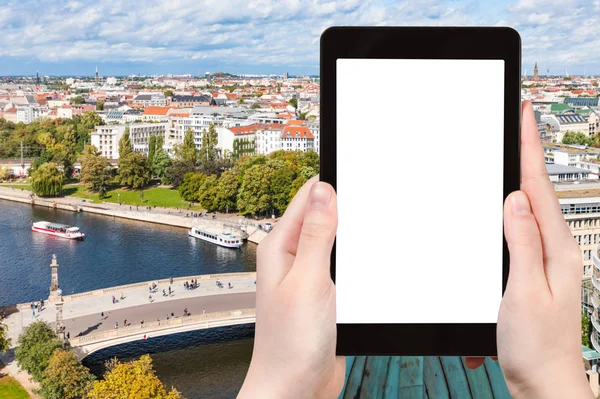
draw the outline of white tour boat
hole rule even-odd
[[[233,235],[229,233],[225,232],[218,234],[209,231],[201,227],[197,227],[195,226],[189,231],[189,235],[196,238],[215,244],[225,247],[230,248],[238,248],[242,246],[243,242],[242,238]]]
[[[85,238],[85,234],[79,231],[79,228],[61,224],[42,221],[33,223],[32,230],[38,232],[55,236],[62,238],[71,239],[77,239],[81,240]]]

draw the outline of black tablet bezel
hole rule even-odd
[[[331,27],[321,35],[320,58],[321,100],[320,169],[320,179],[336,187],[336,62],[338,58],[413,59],[501,59],[505,61],[504,165],[503,199],[498,198],[498,207],[502,207],[507,194],[520,188],[520,152],[521,96],[520,89],[521,53],[521,42],[519,34],[513,28],[493,27]],[[337,324],[337,355],[418,355],[497,356],[496,333],[496,323],[443,324]],[[503,235],[503,265],[502,294],[506,287],[509,270],[509,252]],[[331,257],[331,277],[335,283],[335,243]]]

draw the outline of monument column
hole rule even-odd
[[[52,256],[52,262],[50,266],[51,268],[51,279],[50,292],[48,300],[49,304],[50,303],[62,302],[62,291],[59,286],[58,281],[58,266],[57,259],[55,253]]]

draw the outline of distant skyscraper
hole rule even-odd
[[[205,78],[207,81],[210,80],[210,76],[211,76],[210,72],[206,72],[205,74]]]
[[[284,79],[287,80],[289,75],[288,76],[288,72],[285,72],[283,76]]]
[[[98,66],[96,66],[95,78],[95,82],[97,85],[99,81]]]
[[[534,68],[533,75],[533,79],[536,80],[539,78],[538,71],[538,66],[536,61]]]

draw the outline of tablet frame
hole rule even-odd
[[[501,59],[505,61],[503,198],[498,200],[498,208],[502,207],[508,194],[520,188],[521,62],[521,38],[516,30],[505,27],[330,27],[322,33],[320,44],[320,70],[321,90],[320,179],[336,187],[336,110],[336,59],[341,58],[407,59],[466,59],[470,60]],[[497,356],[496,333],[496,323],[344,324],[337,323],[337,355],[473,356]],[[507,244],[503,234],[503,260],[502,295],[505,291],[509,270],[509,254]],[[334,242],[331,258],[331,278],[335,283],[336,247]]]

